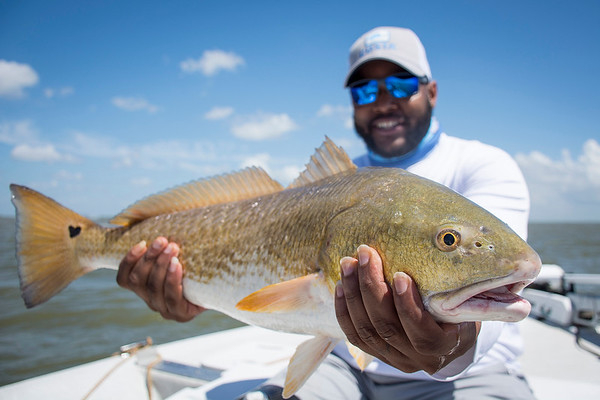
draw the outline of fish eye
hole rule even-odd
[[[438,234],[436,239],[436,243],[438,248],[443,251],[449,252],[455,250],[458,246],[460,242],[461,237],[460,233],[453,229],[442,229]]]

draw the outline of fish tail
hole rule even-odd
[[[12,201],[16,209],[16,233],[18,270],[22,295],[26,306],[30,308],[46,301],[59,292],[74,280],[92,270],[92,268],[81,266],[78,260],[75,249],[76,242],[84,231],[93,226],[97,226],[94,222],[64,207],[53,200],[27,187],[11,184],[10,188],[12,195]]]

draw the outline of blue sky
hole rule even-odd
[[[33,187],[78,212],[93,217],[113,215],[140,198],[190,180],[236,170],[249,165],[261,165],[278,181],[288,183],[302,168],[326,134],[355,157],[365,150],[352,128],[349,96],[342,86],[349,47],[359,35],[378,25],[411,27],[422,39],[440,92],[435,114],[448,134],[493,144],[508,151],[521,165],[531,190],[533,221],[600,221],[600,131],[594,121],[600,101],[600,1],[382,1],[364,2],[260,1],[28,1],[0,0],[0,199],[0,215],[13,215],[8,186],[13,182]]]

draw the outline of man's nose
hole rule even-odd
[[[383,113],[391,111],[389,110],[394,110],[398,108],[398,103],[395,98],[391,95],[385,85],[380,84],[375,102],[374,103],[374,108],[376,112]]]

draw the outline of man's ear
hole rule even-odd
[[[433,82],[428,83],[426,89],[427,97],[430,104],[432,108],[435,107],[437,100],[437,82],[435,81],[431,81]]]

